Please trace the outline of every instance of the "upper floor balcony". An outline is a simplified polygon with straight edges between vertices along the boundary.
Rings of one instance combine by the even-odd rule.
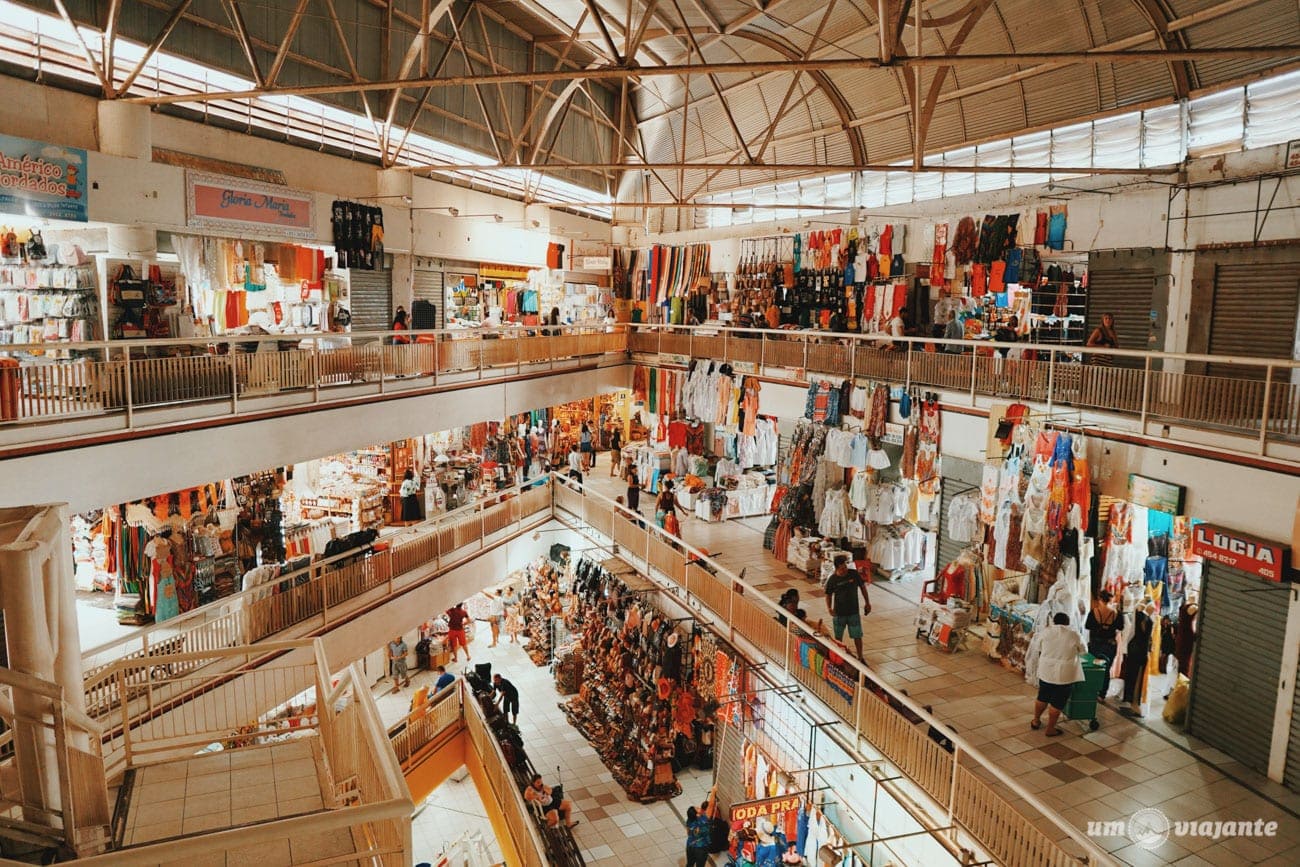
[[[1021,400],[1060,410],[1117,417],[1116,425],[1134,433],[1227,448],[1235,452],[1296,460],[1295,445],[1300,436],[1300,361],[1048,345],[961,341],[802,331],[633,324],[614,328],[462,330],[404,333],[411,343],[392,343],[393,333],[364,333],[286,341],[274,336],[72,344],[58,344],[58,359],[49,344],[5,347],[17,355],[0,366],[0,458],[75,446],[456,391],[623,364],[629,351],[641,360],[683,364],[693,358],[731,362],[738,370],[801,383],[814,376],[867,378],[942,392],[952,404]]]

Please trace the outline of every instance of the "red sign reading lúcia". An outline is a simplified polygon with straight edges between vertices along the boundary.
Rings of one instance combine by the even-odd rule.
[[[766,818],[781,815],[800,808],[801,796],[797,794],[747,802],[732,806],[730,812],[730,821],[735,822],[750,821],[760,818]]]
[[[1286,549],[1282,546],[1210,524],[1202,523],[1195,526],[1193,532],[1192,549],[1195,554],[1271,581],[1282,581],[1286,571]]]

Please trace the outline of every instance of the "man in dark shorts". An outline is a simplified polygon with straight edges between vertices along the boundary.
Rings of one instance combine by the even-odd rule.
[[[1085,679],[1079,656],[1087,650],[1079,633],[1069,627],[1069,615],[1059,611],[1053,618],[1053,624],[1045,629],[1037,644],[1039,686],[1031,728],[1038,731],[1042,726],[1041,717],[1045,709],[1048,713],[1046,737],[1056,737],[1063,733],[1056,724],[1070,697],[1073,684]]]
[[[502,712],[508,716],[512,724],[516,723],[519,710],[519,693],[517,688],[508,680],[504,678],[499,674],[493,674],[493,680],[494,690],[498,693]]]
[[[848,556],[840,554],[833,559],[835,570],[828,580],[825,588],[826,596],[833,619],[834,638],[840,642],[846,630],[854,642],[857,657],[863,660],[862,631],[861,615],[871,613],[871,606],[865,581],[857,571],[848,567]],[[862,600],[862,608],[858,604],[859,592]]]

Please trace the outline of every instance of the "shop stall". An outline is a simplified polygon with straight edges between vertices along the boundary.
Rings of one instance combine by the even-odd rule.
[[[659,588],[618,557],[598,561],[582,558],[574,568],[573,607],[566,618],[574,629],[576,647],[570,652],[581,660],[576,696],[563,705],[567,718],[589,740],[631,800],[646,802],[675,797],[682,790],[676,778],[678,770],[690,762],[699,767],[711,767],[713,731],[719,717],[742,713],[734,697],[741,693],[747,676],[744,664],[705,629],[690,629],[664,611],[657,601]]]

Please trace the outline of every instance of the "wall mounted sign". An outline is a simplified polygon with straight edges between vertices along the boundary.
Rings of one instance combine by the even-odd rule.
[[[1286,556],[1288,552],[1283,546],[1211,524],[1201,522],[1192,531],[1192,549],[1194,554],[1248,573],[1270,581],[1282,581],[1287,571]]]
[[[730,822],[752,821],[757,819],[783,815],[789,812],[798,810],[803,798],[802,793],[773,798],[744,802],[732,806],[730,810]]]
[[[1290,169],[1300,168],[1300,139],[1288,141],[1287,145],[1285,159],[1285,168]]]
[[[87,152],[82,149],[65,147],[7,135],[0,135],[0,212],[22,215],[38,220],[51,219],[86,222],[88,218]]]
[[[1128,499],[1131,503],[1175,515],[1182,514],[1186,488],[1180,485],[1170,483],[1136,474],[1130,474],[1128,482]]]
[[[213,230],[236,234],[246,231],[283,236],[305,240],[314,240],[314,195],[310,192],[294,190],[254,181],[187,171],[187,225],[192,228]]]

